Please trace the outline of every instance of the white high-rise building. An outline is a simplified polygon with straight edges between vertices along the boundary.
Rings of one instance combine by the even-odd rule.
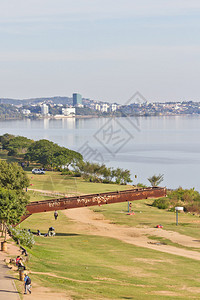
[[[41,114],[44,115],[48,115],[49,111],[49,109],[48,105],[44,104],[42,104],[41,107]]]

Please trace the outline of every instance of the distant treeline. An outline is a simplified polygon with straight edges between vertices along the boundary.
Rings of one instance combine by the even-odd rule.
[[[23,115],[19,112],[15,106],[8,104],[1,104],[0,107],[0,118],[1,120],[12,119],[19,119],[23,118]]]
[[[44,139],[37,141],[32,140],[22,136],[16,136],[6,133],[0,137],[0,141],[2,149],[7,151],[8,156],[12,156],[16,157],[21,158],[25,161],[30,162],[37,163],[41,166],[46,169],[52,169],[63,172],[61,173],[70,175],[78,177],[82,177],[86,180],[92,182],[100,182],[109,183],[126,184],[132,182],[131,175],[129,170],[124,170],[120,168],[115,169],[106,167],[107,165],[88,162],[83,160],[83,157],[80,153],[61,146],[48,140]]]

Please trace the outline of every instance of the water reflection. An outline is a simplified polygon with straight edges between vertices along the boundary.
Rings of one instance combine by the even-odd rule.
[[[135,136],[113,157],[107,153],[105,148],[94,138],[95,133],[108,122],[108,118],[80,119],[76,118],[54,119],[28,120],[30,119],[20,120],[0,121],[0,135],[7,133],[25,136],[37,140],[45,138],[74,150],[82,149],[81,148],[87,140],[93,148],[98,150],[103,155],[109,166],[131,169],[132,174],[138,174],[138,181],[148,184],[147,177],[151,176],[158,173],[164,174],[164,185],[171,187],[176,187],[180,185],[187,187],[195,187],[200,190],[199,174],[200,156],[200,116],[180,116],[170,117],[154,117],[140,118],[140,132],[134,130],[130,123],[126,118],[118,118],[118,120]],[[118,122],[113,118],[112,123],[114,129],[120,128]],[[132,121],[136,121],[134,117]]]

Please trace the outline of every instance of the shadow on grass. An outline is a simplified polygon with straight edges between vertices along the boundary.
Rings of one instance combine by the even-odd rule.
[[[57,231],[55,236],[70,236],[68,237],[73,236],[80,236],[80,234],[72,233],[57,233]],[[42,232],[41,232],[41,236],[43,236],[48,233],[44,232],[46,233]],[[37,232],[35,232],[33,231],[32,233],[37,236]]]
[[[6,293],[4,292],[8,293],[19,294],[17,291],[4,290],[0,290],[0,292]]]
[[[72,233],[56,233],[56,236],[80,236],[80,234]]]
[[[11,276],[5,276],[5,278],[19,281],[19,279]]]

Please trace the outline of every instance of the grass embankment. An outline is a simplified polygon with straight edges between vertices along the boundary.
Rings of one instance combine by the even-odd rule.
[[[21,226],[29,228],[34,231],[40,229],[42,233],[47,232],[49,226],[55,226],[57,235],[53,238],[36,237],[36,244],[30,252],[31,256],[29,267],[33,271],[43,273],[41,274],[32,274],[33,281],[41,282],[44,286],[51,287],[54,291],[63,290],[74,299],[186,299],[199,299],[200,290],[199,275],[199,262],[194,260],[168,254],[127,244],[114,239],[101,237],[91,236],[85,233],[79,234],[74,230],[74,223],[66,218],[62,212],[59,212],[59,219],[55,221],[52,213],[35,214],[23,222]],[[162,211],[147,205],[148,200],[133,202],[132,206],[136,213],[134,217],[126,215],[127,207],[127,203],[115,204],[92,208],[96,211],[103,213],[105,217],[110,219],[115,223],[142,227],[145,225],[151,227],[161,223],[163,224],[165,229],[178,230],[184,229],[184,233],[199,238],[199,223],[193,223],[198,221],[197,217],[183,214],[180,215],[180,224],[177,228],[175,224],[175,213]],[[187,226],[180,225],[184,221]],[[195,225],[196,229],[192,226]]]
[[[32,272],[31,276],[32,281],[44,286],[52,288],[55,292],[62,290],[75,299],[199,299],[200,292],[199,269],[199,261],[185,258],[127,244],[111,238],[92,236],[87,232],[78,233],[74,229],[74,223],[68,220],[63,213],[59,212],[58,221],[54,220],[52,211],[51,213],[36,214],[25,220],[20,226],[36,232],[37,228],[43,233],[47,232],[50,226],[55,227],[57,235],[52,238],[36,237],[36,243],[30,251],[30,259],[29,266]],[[199,218],[190,215],[180,214],[180,225],[175,227],[175,213],[163,211],[147,205],[151,200],[133,202],[132,206],[137,215],[127,217],[127,203],[122,203],[93,208],[96,212],[101,212],[114,223],[140,227],[146,226],[151,227],[161,223],[165,229],[177,231],[200,239]],[[58,173],[48,173],[44,176],[32,175],[29,171],[28,175],[31,179],[31,188],[48,191],[57,191],[68,194],[82,193],[86,194],[127,189],[127,186],[107,185],[85,182],[80,178],[64,177]],[[32,200],[42,200],[50,196],[37,192],[29,191]]]
[[[57,192],[62,194],[73,195],[87,194],[96,193],[109,192],[130,189],[134,187],[127,185],[108,184],[96,183],[86,182],[83,178],[77,177],[72,177],[68,175],[62,175],[58,172],[48,172],[44,175],[39,175],[33,174],[29,171],[27,174],[30,180],[30,185],[29,189],[41,190],[46,191],[46,195],[49,196],[48,191],[56,193]],[[41,200],[43,199],[38,199]]]

